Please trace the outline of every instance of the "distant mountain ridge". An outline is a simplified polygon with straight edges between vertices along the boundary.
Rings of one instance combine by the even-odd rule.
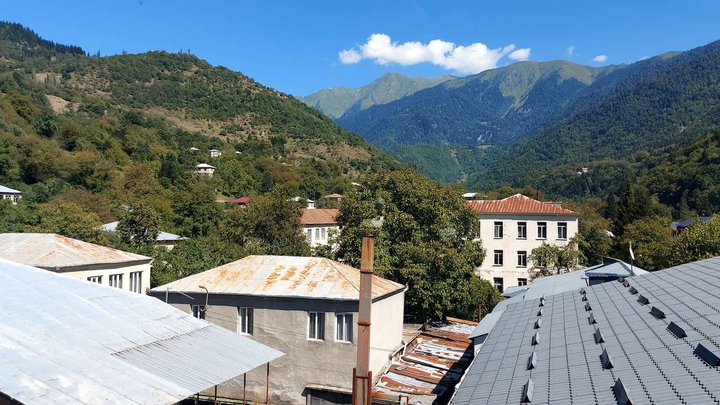
[[[410,95],[420,90],[431,87],[455,77],[447,75],[432,78],[418,77],[411,77],[395,73],[387,73],[380,77],[370,84],[358,88],[336,87],[321,90],[299,99],[308,105],[318,109],[332,119],[336,119],[346,115],[352,115],[375,105],[382,105]]]

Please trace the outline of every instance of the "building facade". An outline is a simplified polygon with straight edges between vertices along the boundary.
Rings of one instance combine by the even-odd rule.
[[[333,237],[341,231],[336,219],[339,214],[339,209],[329,208],[304,208],[301,212],[301,218],[300,220],[303,234],[312,248],[328,245]]]
[[[89,243],[55,234],[31,233],[6,233],[0,235],[0,258],[66,275],[71,277],[142,294],[150,287],[152,258],[136,254]]]
[[[352,371],[356,364],[357,348],[357,330],[360,271],[351,267],[322,257],[249,256],[241,260],[152,289],[150,294],[180,309],[240,334],[247,335],[259,342],[284,352],[285,356],[270,364],[270,402],[278,404],[347,403],[352,387]],[[370,365],[374,376],[380,376],[391,355],[402,346],[405,286],[374,276],[370,352]],[[264,399],[266,378],[263,370],[255,374],[249,373],[244,385],[242,379],[231,380],[218,387],[219,395],[226,398],[241,399],[244,391],[247,399]]]
[[[477,275],[491,282],[502,292],[506,287],[527,285],[530,281],[532,265],[530,258],[532,250],[546,243],[564,247],[578,233],[578,216],[575,212],[562,208],[559,203],[544,203],[519,194],[500,200],[477,200],[468,202],[468,206],[479,216],[480,226],[480,238],[486,251],[485,261],[476,270]]]
[[[195,166],[195,172],[203,176],[210,178],[212,178],[214,174],[215,168],[214,166],[204,163],[202,163]]]
[[[10,203],[14,205],[18,203],[22,198],[22,193],[21,191],[10,188],[0,185],[0,200],[10,201]]]

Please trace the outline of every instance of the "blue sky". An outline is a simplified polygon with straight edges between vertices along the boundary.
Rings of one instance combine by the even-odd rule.
[[[264,84],[291,94],[305,95],[324,87],[365,85],[387,71],[422,76],[449,74],[462,75],[528,58],[535,61],[566,59],[580,64],[601,65],[630,62],[670,50],[685,50],[720,39],[720,1],[582,1],[529,0],[525,1],[365,1],[352,3],[340,1],[181,1],[140,0],[128,1],[69,0],[64,2],[26,0],[20,1],[3,0],[1,19],[22,23],[49,40],[82,46],[87,52],[108,55],[123,52],[137,53],[152,50],[188,50],[211,63],[243,72]]]

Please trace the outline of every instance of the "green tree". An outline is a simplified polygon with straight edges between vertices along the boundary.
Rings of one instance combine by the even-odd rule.
[[[220,206],[215,200],[215,194],[208,182],[203,179],[195,179],[188,184],[186,188],[178,190],[175,195],[172,205],[177,218],[177,227],[181,234],[193,237],[209,235],[221,220],[222,210]]]
[[[629,261],[629,247],[631,242],[635,258],[634,264],[639,267],[649,271],[659,270],[668,267],[670,250],[674,241],[671,235],[671,230],[669,226],[670,221],[668,217],[648,217],[639,219],[627,225],[622,239],[619,244],[619,250],[623,253],[621,257]]]
[[[140,247],[152,246],[159,232],[160,217],[158,213],[151,207],[140,202],[123,211],[118,222],[117,229],[118,236],[122,242],[128,245]]]
[[[715,215],[711,221],[704,222],[697,218],[694,222],[692,226],[684,230],[681,234],[674,238],[669,255],[669,266],[672,266],[713,257],[720,256],[720,216]]]
[[[39,223],[29,229],[32,232],[55,233],[87,242],[101,244],[108,244],[107,239],[100,229],[101,222],[97,214],[88,212],[84,210],[78,205],[74,203],[63,202],[45,204],[38,210]]]
[[[600,214],[599,209],[601,202],[599,199],[589,199],[581,203],[569,203],[564,205],[566,208],[571,209],[579,214],[577,242],[580,252],[580,256],[584,264],[589,265],[598,264],[602,262],[602,257],[608,255],[612,246],[612,240],[608,234],[611,226],[609,221]]]
[[[533,277],[540,277],[568,272],[577,268],[580,256],[580,253],[577,248],[577,242],[574,237],[566,246],[560,246],[544,242],[541,246],[533,249],[529,258],[533,265],[534,274],[532,273]]]
[[[408,285],[405,312],[419,321],[454,316],[472,319],[476,317],[479,305],[484,313],[488,313],[501,298],[489,282],[478,279],[473,270],[483,262],[485,252],[477,238],[479,234],[479,221],[455,189],[434,183],[414,170],[400,170],[372,175],[364,181],[360,191],[350,195],[343,201],[338,221],[342,228],[336,258],[357,267],[360,263],[361,238],[368,234],[376,235],[375,271],[378,275]],[[373,218],[385,218],[379,230],[371,225]]]

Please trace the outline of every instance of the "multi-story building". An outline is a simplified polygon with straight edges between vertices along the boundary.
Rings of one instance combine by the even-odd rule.
[[[303,234],[312,248],[328,244],[332,236],[340,232],[340,228],[336,219],[339,213],[339,209],[327,208],[303,208],[300,220]]]
[[[518,194],[499,200],[483,200],[467,201],[468,206],[479,215],[481,233],[480,237],[487,255],[481,266],[476,269],[477,275],[493,283],[502,293],[506,287],[527,285],[530,279],[532,266],[530,258],[532,250],[546,243],[561,246],[566,245],[578,233],[578,214],[570,210],[562,208],[558,202],[543,202]]]
[[[66,275],[71,277],[142,294],[150,286],[152,258],[136,254],[89,243],[55,234],[45,233],[5,233],[0,235],[0,258]]]
[[[357,349],[360,271],[350,266],[321,257],[249,256],[240,260],[154,288],[150,294],[182,310],[282,351],[286,355],[270,364],[270,402],[276,404],[347,404],[352,387],[353,368],[356,364]],[[389,361],[389,356],[402,348],[405,286],[373,275],[370,338],[370,368],[374,376],[380,376]],[[219,395],[226,398],[241,399],[246,391],[248,400],[264,399],[266,377],[264,371],[248,373],[246,381],[235,379],[218,386]]]

